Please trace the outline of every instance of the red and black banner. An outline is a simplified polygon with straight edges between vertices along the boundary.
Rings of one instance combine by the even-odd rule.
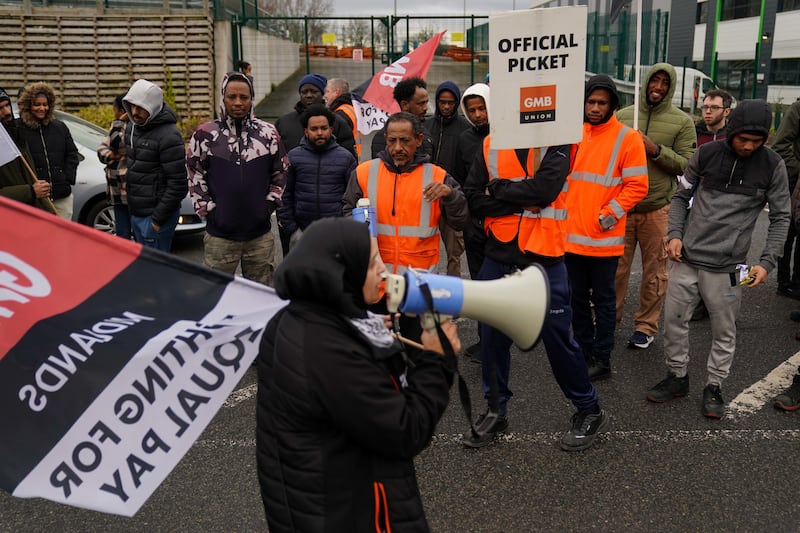
[[[0,197],[0,428],[0,487],[18,497],[40,497],[73,505],[132,517],[190,448],[254,360],[265,324],[285,303],[270,289],[94,230]]]

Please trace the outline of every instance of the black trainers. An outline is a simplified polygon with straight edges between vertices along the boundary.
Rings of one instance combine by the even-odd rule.
[[[607,379],[611,377],[611,368],[609,362],[604,362],[597,360],[593,360],[588,366],[588,373],[590,381],[596,381],[603,380]]]
[[[562,450],[569,451],[580,451],[589,448],[593,443],[598,433],[605,430],[608,425],[608,417],[604,410],[600,409],[597,413],[587,410],[576,412],[571,419],[571,429],[564,433],[561,439],[560,446]]]
[[[800,322],[800,309],[796,310],[792,310],[789,315],[790,320],[794,321],[795,322]]]
[[[672,373],[668,373],[667,377],[663,380],[647,391],[646,400],[657,403],[663,403],[673,399],[686,396],[689,389],[689,375],[679,378]]]
[[[489,411],[480,416],[476,422],[475,427],[478,433],[476,436],[470,428],[468,434],[463,437],[462,442],[465,446],[472,448],[478,448],[486,445],[490,443],[498,433],[505,431],[508,427],[508,422],[505,415],[498,415]]]
[[[773,400],[774,407],[785,411],[794,411],[800,408],[800,376],[795,376],[794,380],[791,386],[784,391]]]
[[[701,411],[704,416],[714,419],[719,419],[723,417],[725,413],[725,404],[721,394],[720,385],[710,384],[703,389],[703,401]]]

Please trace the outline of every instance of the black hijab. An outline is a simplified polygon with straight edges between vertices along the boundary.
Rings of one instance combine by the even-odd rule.
[[[340,312],[349,317],[362,318],[366,316],[366,305],[363,299],[363,288],[370,262],[370,237],[367,225],[348,218],[326,218],[313,223],[304,232],[299,242],[276,269],[273,286],[281,298],[312,303]]]

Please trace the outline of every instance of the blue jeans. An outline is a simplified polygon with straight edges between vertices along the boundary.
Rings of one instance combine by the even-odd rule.
[[[598,402],[597,392],[589,380],[587,367],[581,349],[573,338],[570,331],[572,315],[569,299],[570,295],[565,264],[561,263],[544,267],[550,284],[550,311],[542,330],[542,338],[553,374],[563,393],[579,411],[593,408]],[[489,406],[501,414],[506,413],[506,404],[513,394],[509,387],[511,339],[498,330],[481,323],[481,349],[483,386],[485,397],[491,402],[489,385],[491,378],[492,370],[495,370],[499,397],[499,406]],[[498,279],[515,271],[517,266],[502,264],[486,256],[478,276],[478,280],[489,280]]]
[[[117,204],[113,206],[115,225],[114,223],[115,233],[117,236],[127,240],[130,240],[133,234],[132,231],[131,216],[126,204]]]
[[[141,217],[132,215],[131,220],[134,236],[136,241],[144,246],[154,248],[162,251],[169,252],[179,216],[179,212],[177,209],[163,224],[157,232],[152,226],[150,216]]]
[[[608,364],[614,347],[614,337],[616,322],[616,305],[615,276],[619,257],[593,257],[568,253],[565,256],[565,263],[569,276],[573,314],[572,323],[575,339],[582,349],[587,360],[593,359]],[[591,311],[594,304],[594,313]]]

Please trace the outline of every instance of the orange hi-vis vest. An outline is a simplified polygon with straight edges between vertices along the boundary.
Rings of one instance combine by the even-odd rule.
[[[485,217],[484,224],[486,234],[501,242],[509,243],[516,237],[521,251],[547,257],[562,257],[564,252],[563,224],[567,217],[565,193],[567,189],[567,181],[555,200],[548,207],[525,209],[522,213],[495,217]],[[540,162],[540,152],[539,148],[529,150],[525,169],[521,164],[515,149],[506,149],[498,150],[490,148],[490,135],[484,139],[483,149],[490,180],[499,179],[507,179],[515,181],[534,179]]]
[[[646,154],[639,135],[612,116],[607,123],[595,126],[584,124],[582,139],[572,172],[568,179],[570,192],[567,197],[568,219],[565,228],[565,252],[594,257],[614,257],[623,255],[625,244],[626,214],[646,196],[648,191],[648,174]],[[599,223],[600,216],[611,226],[604,230]]]
[[[408,266],[420,269],[429,270],[436,266],[439,260],[439,221],[441,214],[440,201],[429,202],[423,198],[423,187],[434,182],[444,183],[446,170],[430,163],[420,164],[408,173],[397,173],[391,172],[379,158],[359,164],[356,171],[359,185],[364,195],[376,209],[377,223],[377,236],[379,251],[388,271],[401,274]]]
[[[353,126],[353,134],[355,141],[355,147],[358,158],[360,158],[362,149],[362,134],[359,132],[358,127],[357,119],[354,107],[352,104],[343,104],[336,109],[338,110],[342,110],[349,118]]]

